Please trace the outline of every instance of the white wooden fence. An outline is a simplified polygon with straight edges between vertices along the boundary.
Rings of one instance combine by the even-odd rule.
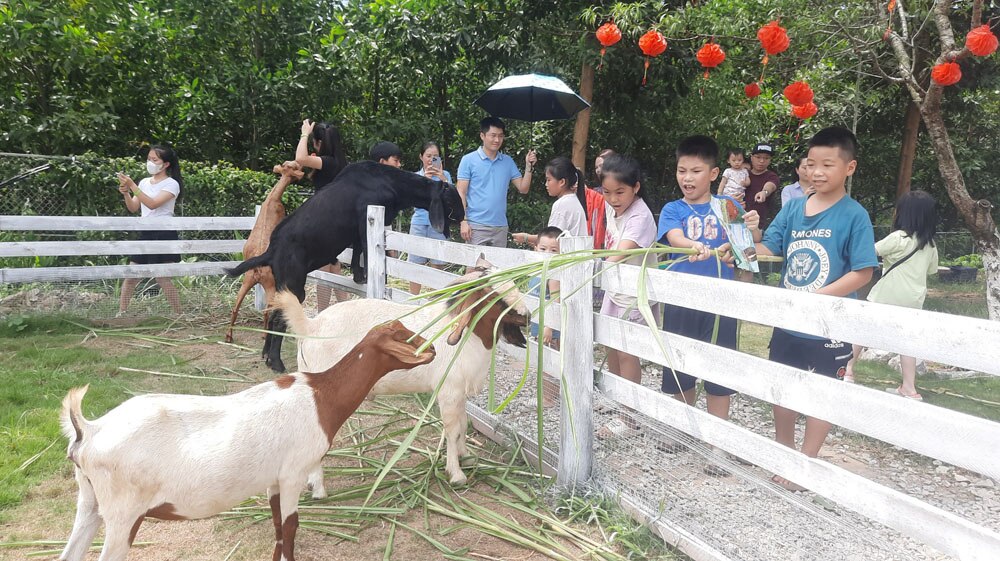
[[[547,372],[562,374],[559,458],[547,458],[545,469],[569,487],[590,478],[593,459],[593,345],[605,345],[696,376],[969,470],[1000,480],[1000,424],[830,379],[749,355],[593,313],[590,262],[557,273],[563,287],[586,287],[547,309],[545,324],[563,330],[561,352],[545,348],[543,360]],[[1000,376],[1000,323],[669,272],[623,265],[604,270],[599,279],[606,290],[637,296],[639,274],[645,274],[649,299],[760,323],[847,341]],[[605,396],[705,442],[797,482],[832,501],[963,560],[992,560],[1000,558],[1000,533],[820,460],[811,458],[743,428],[638,385],[604,375],[601,390]],[[538,253],[437,241],[386,230],[381,206],[368,208],[368,285],[362,287],[343,277],[314,272],[313,277],[372,297],[408,301],[410,294],[387,286],[387,275],[436,288],[447,286],[457,275],[387,257],[387,251],[397,250],[470,267],[480,255],[502,268],[546,258]],[[129,218],[1,217],[0,230],[251,229],[253,218],[141,220]],[[205,244],[181,242],[89,242],[0,242],[0,256],[220,252],[240,251],[242,240]],[[0,270],[0,282],[205,274],[217,274],[231,263],[65,268]],[[696,559],[725,558],[698,539],[660,520],[653,523]],[[564,239],[563,251],[591,248],[589,238]],[[478,427],[484,428],[485,412],[470,404],[470,413]],[[545,449],[527,437],[525,443],[545,458]],[[501,346],[504,351],[524,355],[524,350]],[[528,298],[530,307],[538,307],[537,299]],[[54,244],[75,244],[69,250]]]

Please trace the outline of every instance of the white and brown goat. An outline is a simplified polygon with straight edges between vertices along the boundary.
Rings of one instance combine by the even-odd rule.
[[[361,403],[374,384],[388,372],[408,369],[431,362],[435,357],[433,346],[418,355],[417,348],[425,342],[397,321],[375,326],[332,367],[319,374],[296,373],[226,396],[148,395],[131,398],[97,420],[86,420],[80,408],[87,387],[71,390],[63,402],[62,427],[69,440],[68,456],[74,463],[79,492],[74,528],[60,559],[67,561],[83,560],[103,519],[107,529],[100,561],[124,561],[142,521],[147,517],[171,520],[205,518],[225,511],[248,497],[267,490],[276,534],[273,560],[293,561],[294,539],[298,525],[297,502],[309,474],[316,470],[339,428]]]
[[[480,392],[486,383],[494,341],[494,325],[502,338],[512,344],[523,347],[526,341],[521,329],[528,324],[529,314],[515,285],[507,280],[497,286],[479,288],[448,313],[454,302],[442,303],[421,307],[381,300],[366,299],[341,302],[328,308],[313,319],[308,319],[295,296],[282,292],[277,295],[276,302],[288,322],[291,332],[302,337],[298,340],[298,366],[300,370],[320,371],[339,360],[371,325],[398,318],[410,329],[425,335],[437,333],[459,316],[447,339],[448,345],[440,345],[435,362],[404,372],[393,372],[381,379],[371,391],[375,396],[434,391],[441,384],[437,397],[446,443],[446,472],[452,484],[463,484],[467,479],[461,468],[460,458],[467,455],[466,440],[467,420],[466,399]],[[482,258],[478,265],[452,284],[458,284],[481,278],[496,269]],[[315,498],[325,497],[321,469],[308,478]],[[471,323],[473,333],[464,345],[456,346]],[[472,322],[482,312],[481,319]]]

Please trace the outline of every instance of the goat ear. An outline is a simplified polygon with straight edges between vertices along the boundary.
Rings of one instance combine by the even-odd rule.
[[[431,195],[429,207],[429,215],[431,226],[435,231],[443,233],[447,236],[447,221],[442,194],[442,188],[436,185],[431,188]]]
[[[464,299],[459,306],[457,313],[459,317],[447,340],[448,344],[454,346],[460,341],[465,331],[468,327],[474,315],[474,311],[470,309],[482,296],[479,290]]]
[[[476,268],[483,269],[488,271],[494,268],[494,266],[490,262],[485,259],[485,254],[481,253],[478,258],[476,264]]]

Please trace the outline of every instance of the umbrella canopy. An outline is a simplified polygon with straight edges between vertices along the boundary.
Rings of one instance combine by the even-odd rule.
[[[589,103],[573,91],[561,80],[555,77],[536,74],[508,76],[492,86],[474,102],[495,117],[510,118],[532,122],[570,118],[580,111],[589,107]]]

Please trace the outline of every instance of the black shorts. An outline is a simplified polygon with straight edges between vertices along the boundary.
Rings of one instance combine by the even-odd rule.
[[[812,339],[796,336],[778,328],[774,328],[770,344],[769,360],[792,367],[817,373],[825,376],[842,380],[846,371],[846,366],[852,355],[852,344],[829,339]]]
[[[181,254],[140,254],[130,256],[130,262],[137,264],[147,264],[176,263],[181,261]],[[143,241],[164,240],[175,241],[179,239],[178,233],[175,231],[140,230],[138,236],[138,240]]]
[[[663,330],[703,342],[711,342],[716,320],[718,316],[718,330],[715,344],[722,347],[737,350],[737,323],[734,318],[721,316],[697,310],[665,304],[663,308]],[[666,393],[675,394],[690,390],[695,387],[696,377],[664,366],[661,390]],[[704,385],[706,393],[713,396],[728,396],[736,393],[736,391],[705,380]]]

